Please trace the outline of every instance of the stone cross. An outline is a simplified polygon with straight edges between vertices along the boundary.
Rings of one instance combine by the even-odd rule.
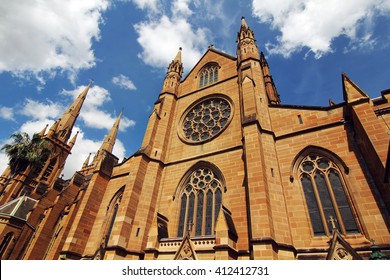
[[[189,233],[191,233],[193,225],[194,225],[191,219],[189,222],[188,220],[187,231]]]
[[[335,224],[337,221],[336,217],[335,219],[332,215],[330,216],[329,217],[328,222],[331,223],[332,229],[333,230],[337,229],[336,228],[336,224]]]

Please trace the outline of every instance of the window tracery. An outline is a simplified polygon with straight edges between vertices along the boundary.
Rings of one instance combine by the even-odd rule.
[[[199,87],[201,88],[208,85],[212,84],[218,81],[218,68],[219,68],[217,64],[209,64],[200,71],[199,76]]]
[[[341,233],[345,234],[358,233],[359,229],[347,194],[341,171],[335,163],[328,158],[318,154],[313,153],[306,156],[301,163],[298,170],[300,179],[304,194],[314,235],[329,235],[333,229],[329,225],[329,221],[332,220],[333,224]],[[334,216],[336,219],[334,223]]]
[[[215,225],[222,203],[222,184],[220,178],[208,167],[201,167],[192,172],[187,179],[181,194],[180,207],[177,236],[182,237],[185,233],[186,225],[193,222],[195,226],[192,230],[195,236],[202,236],[213,235]]]
[[[181,135],[184,140],[191,143],[198,143],[206,141],[213,138],[222,132],[228,125],[232,117],[232,108],[229,101],[220,97],[211,97],[198,103],[187,111],[182,121],[181,127],[182,131]]]

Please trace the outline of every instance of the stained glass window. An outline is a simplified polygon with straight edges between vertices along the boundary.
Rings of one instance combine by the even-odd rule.
[[[210,64],[203,68],[199,74],[199,87],[203,87],[214,83],[218,81],[218,68],[219,68],[217,64]]]
[[[111,234],[114,227],[115,222],[118,211],[119,206],[121,201],[124,189],[125,188],[122,188],[115,194],[111,201],[109,206],[108,206],[106,215],[105,219],[104,232],[103,239],[104,249],[108,245]]]
[[[184,118],[183,117],[181,128],[183,132],[181,135],[184,140],[189,142],[196,143],[202,142],[210,139],[218,135],[228,124],[232,116],[232,109],[230,104],[226,99],[215,97],[214,98],[210,98],[198,103],[188,110]]]
[[[314,235],[329,235],[333,229],[329,222],[330,217],[336,219],[335,227],[344,234],[359,232],[357,224],[350,201],[349,201],[345,186],[342,179],[340,170],[336,164],[330,160],[318,154],[309,154],[302,162],[299,169],[300,175],[300,179],[304,194]]]
[[[194,228],[191,233],[197,236],[202,236],[213,235],[216,222],[222,203],[222,183],[216,174],[208,167],[195,169],[187,179],[181,194],[180,209],[177,236],[182,237],[187,229],[189,223],[194,223]]]

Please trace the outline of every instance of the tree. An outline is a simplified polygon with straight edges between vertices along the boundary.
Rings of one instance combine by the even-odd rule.
[[[23,132],[24,133],[15,133],[11,135],[13,142],[12,144],[5,144],[0,150],[4,150],[9,159],[10,173],[7,181],[1,190],[0,195],[3,193],[6,187],[10,180],[17,174],[24,171],[30,164],[32,168],[42,166],[47,159],[50,155],[51,151],[48,147],[48,142],[40,136],[37,132],[31,138],[27,133]]]

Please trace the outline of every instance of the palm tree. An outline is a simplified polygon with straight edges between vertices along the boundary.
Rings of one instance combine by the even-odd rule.
[[[5,151],[9,159],[10,174],[0,193],[0,195],[3,193],[10,180],[17,174],[23,171],[30,165],[34,168],[42,166],[49,156],[51,151],[48,147],[48,142],[40,135],[36,132],[31,139],[27,133],[23,132],[24,133],[15,133],[11,135],[13,142],[12,144],[6,144],[0,149]]]

